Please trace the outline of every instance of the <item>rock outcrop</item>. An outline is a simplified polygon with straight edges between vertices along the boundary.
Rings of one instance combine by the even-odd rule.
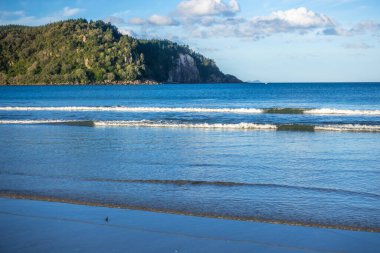
[[[175,61],[173,68],[169,71],[168,78],[167,82],[172,83],[240,83],[241,81],[234,76],[228,75],[223,74],[213,62],[210,64],[210,68],[213,69],[213,73],[208,74],[203,77],[200,74],[199,68],[196,63],[195,59],[189,54],[184,54],[180,53]],[[202,66],[199,67],[202,68]]]
[[[169,72],[168,82],[177,83],[199,83],[201,80],[198,68],[197,67],[195,61],[191,55],[187,54],[183,54],[181,53],[177,59],[173,69],[172,68]]]

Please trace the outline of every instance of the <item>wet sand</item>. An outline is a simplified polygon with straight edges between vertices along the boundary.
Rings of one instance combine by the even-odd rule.
[[[0,198],[0,252],[137,252],[376,252],[380,247],[380,233],[359,232],[342,230],[272,224],[197,217],[133,210],[40,201],[5,198]]]
[[[37,195],[29,192],[19,193],[21,192],[8,191],[0,190],[0,198],[6,198],[53,202],[60,203],[64,203],[78,205],[112,208],[145,211],[159,213],[182,215],[210,218],[215,218],[229,220],[247,221],[251,222],[279,224],[285,225],[309,227],[324,228],[342,230],[347,230],[367,232],[380,232],[380,228],[368,227],[347,226],[341,225],[326,225],[318,223],[304,222],[298,222],[286,220],[265,219],[254,217],[246,217],[214,214],[212,213],[196,213],[184,210],[175,210],[159,208],[153,208],[135,205],[115,203],[109,203],[97,200],[89,201],[82,197],[72,198],[64,198],[58,197]],[[152,182],[153,184],[160,183],[159,180],[113,180],[111,181],[134,182]],[[232,184],[228,182],[206,182],[209,184],[221,183],[224,185]],[[178,180],[176,181],[171,180],[170,182],[176,184],[180,184],[187,181]],[[236,185],[241,185],[250,186],[250,184],[240,183],[232,183]],[[202,181],[200,181],[201,185]]]

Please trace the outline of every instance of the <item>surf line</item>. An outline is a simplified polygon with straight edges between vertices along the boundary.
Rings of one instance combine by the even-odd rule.
[[[164,121],[152,121],[148,120],[134,121],[97,121],[87,120],[83,121],[59,120],[0,120],[0,124],[18,124],[22,125],[35,124],[60,125],[92,127],[135,127],[158,128],[186,128],[209,129],[238,130],[265,130],[307,132],[325,131],[348,132],[365,132],[376,133],[380,132],[380,125],[341,124],[321,125],[290,124],[260,124],[247,122],[233,123],[187,123]]]
[[[138,107],[116,106],[76,106],[46,107],[10,106],[0,107],[0,111],[75,111],[79,112],[94,111],[123,112],[166,112],[189,113],[221,113],[244,114],[260,114],[264,113],[269,114],[301,114],[324,115],[337,116],[352,115],[375,116],[380,116],[380,110],[371,110],[349,109],[323,108],[283,108],[279,107],[271,108],[220,108],[174,107]]]

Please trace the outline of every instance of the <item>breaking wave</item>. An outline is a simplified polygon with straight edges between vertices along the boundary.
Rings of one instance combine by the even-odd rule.
[[[173,112],[196,113],[225,113],[248,114],[254,114],[263,113],[263,109],[247,108],[204,108],[182,107],[137,107],[115,106],[108,106],[88,107],[82,106],[78,107],[74,107],[70,106],[71,107],[0,107],[0,111],[99,111],[122,112]]]
[[[340,109],[326,108],[322,108],[320,109],[315,109],[305,110],[304,113],[307,114],[326,115],[363,115],[376,116],[380,116],[380,110],[350,110]]]
[[[276,130],[278,126],[270,124],[259,124],[243,122],[234,124],[212,123],[174,123],[162,121],[153,121],[144,120],[140,121],[99,121],[95,122],[95,126],[101,126],[105,127],[110,126],[138,127],[149,127],[156,128],[154,127],[163,128],[191,128],[212,129],[240,129],[263,130]]]
[[[380,132],[380,125],[343,124],[327,125],[313,125],[291,124],[260,124],[245,122],[225,124],[223,123],[188,123],[164,121],[152,121],[148,120],[134,121],[79,121],[57,120],[0,120],[0,124],[17,124],[21,125],[36,124],[63,125],[74,126],[99,127],[134,127],[167,128],[187,128],[208,129],[255,130],[264,130],[287,131],[305,131],[309,132],[320,131],[329,131],[352,132]]]
[[[61,120],[0,120],[0,124],[18,124],[22,125],[29,124],[46,124],[63,123],[67,122],[69,121]]]
[[[344,109],[324,108],[316,109],[294,108],[218,108],[207,108],[185,107],[138,107],[116,106],[78,106],[56,107],[20,107],[6,106],[4,107],[0,107],[0,111],[75,111],[79,112],[84,111],[98,111],[121,112],[168,112],[191,113],[219,113],[242,114],[258,114],[262,113],[273,114],[302,114],[325,115],[357,115],[380,116],[380,110],[352,110]]]
[[[315,126],[315,131],[332,131],[351,132],[380,132],[380,125],[369,125],[351,124],[344,124],[340,125],[329,125]]]
[[[59,125],[78,126],[82,126],[93,127],[95,126],[95,122],[93,121],[77,121],[57,120],[0,120],[0,124],[14,124],[25,125],[42,124]]]

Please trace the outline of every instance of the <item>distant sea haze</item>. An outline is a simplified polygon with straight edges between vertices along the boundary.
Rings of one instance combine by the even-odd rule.
[[[0,164],[0,195],[4,196],[67,202],[214,217],[380,232],[380,84],[339,83],[335,84],[217,84],[138,86],[45,86],[0,87],[0,137],[1,141]]]

